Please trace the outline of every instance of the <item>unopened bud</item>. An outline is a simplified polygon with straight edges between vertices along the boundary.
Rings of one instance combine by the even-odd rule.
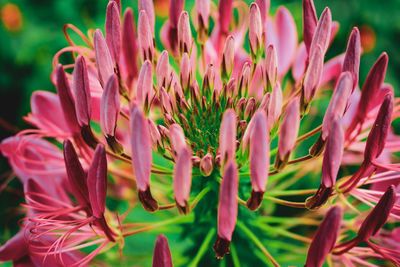
[[[208,153],[201,159],[200,164],[200,170],[202,175],[205,176],[209,176],[212,172],[213,168],[212,155]]]
[[[235,50],[235,41],[232,35],[231,35],[226,38],[225,45],[223,53],[221,66],[222,72],[222,79],[226,82],[228,81],[232,72],[234,60]]]

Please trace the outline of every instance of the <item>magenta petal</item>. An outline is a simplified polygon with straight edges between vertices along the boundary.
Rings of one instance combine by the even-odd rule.
[[[148,188],[150,179],[152,160],[151,142],[150,133],[148,128],[148,124],[140,107],[134,102],[132,102],[131,107],[130,121],[131,133],[132,161],[132,163],[138,189],[143,192]]]
[[[234,162],[230,160],[226,165],[223,175],[223,178],[221,182],[219,199],[218,210],[218,236],[223,239],[231,241],[232,235],[236,224],[237,216],[238,203],[237,199],[238,187],[238,175],[237,168]]]
[[[309,248],[306,262],[305,267],[321,267],[323,264],[327,255],[331,252],[335,245],[339,233],[342,217],[342,211],[339,206],[335,206],[329,210],[314,236]]]
[[[20,259],[21,259],[28,254],[28,244],[25,242],[24,237],[23,231],[21,230],[14,236],[5,243],[0,247],[0,262],[11,261],[16,261]]]
[[[354,27],[349,38],[349,39],[344,60],[343,64],[342,71],[348,71],[352,74],[353,80],[353,88],[353,92],[358,83],[359,73],[360,60],[361,50],[360,33],[358,29],[359,28]]]
[[[218,20],[219,24],[219,29],[221,33],[226,35],[229,31],[229,26],[232,18],[233,0],[222,0],[220,1],[219,2],[218,8],[219,14]]]
[[[79,56],[76,60],[73,75],[73,90],[76,104],[75,108],[78,122],[81,127],[89,125],[91,117],[91,104],[90,85],[88,75],[87,68],[85,60],[83,56]]]
[[[270,0],[256,0],[255,2],[258,6],[260,10],[261,17],[262,23],[262,25],[265,25],[270,6]]]
[[[110,1],[107,7],[105,29],[106,37],[106,41],[113,60],[114,64],[118,64],[120,55],[121,45],[121,25],[120,12],[117,3],[113,1]]]
[[[104,91],[101,98],[100,119],[101,128],[103,133],[106,137],[109,136],[114,136],[120,110],[120,100],[118,79],[115,73],[109,79],[106,84]]]
[[[234,160],[236,149],[236,133],[237,115],[233,109],[228,109],[224,113],[220,128],[219,147],[219,152],[221,156],[221,162],[224,163],[230,160]]]
[[[155,244],[153,255],[153,262],[152,267],[173,267],[172,260],[167,238],[163,234],[159,234],[157,237]]]
[[[178,23],[179,17],[184,7],[185,1],[183,0],[170,0],[169,11],[169,21],[171,26],[176,29],[178,25]],[[208,2],[204,0],[199,2]],[[199,1],[196,1],[196,5],[197,3]]]
[[[111,55],[109,51],[109,49],[102,33],[98,28],[95,32],[94,37],[94,44],[95,54],[97,66],[99,77],[100,84],[104,87],[106,82],[113,73],[114,75],[114,66]]]
[[[95,151],[93,159],[88,172],[87,184],[90,202],[92,208],[93,214],[96,218],[102,218],[105,210],[105,203],[107,191],[107,162],[105,149],[103,145],[98,144]]]
[[[253,129],[251,133],[250,140],[250,173],[253,191],[258,192],[265,192],[265,188],[267,181],[268,177],[269,163],[269,134],[267,126],[267,119],[264,110],[258,110],[254,115],[252,119]]]
[[[192,153],[190,149],[186,147],[184,147],[177,153],[177,157],[175,161],[174,174],[173,186],[175,199],[177,203],[180,207],[186,207],[189,197],[191,185],[192,175],[192,161],[191,159]]]
[[[128,86],[131,86],[132,81],[137,77],[138,73],[138,60],[137,55],[138,51],[138,47],[134,22],[134,17],[133,12],[131,8],[127,8],[125,12],[123,20],[122,37],[122,52],[125,60],[126,68],[128,76],[128,81],[127,79]]]

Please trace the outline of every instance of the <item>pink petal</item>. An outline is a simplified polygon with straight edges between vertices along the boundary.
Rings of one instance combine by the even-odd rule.
[[[175,200],[180,207],[186,207],[189,199],[190,190],[191,186],[192,174],[192,159],[191,161],[192,152],[187,147],[183,147],[177,154],[177,157],[175,162],[174,173],[174,177],[173,184]]]

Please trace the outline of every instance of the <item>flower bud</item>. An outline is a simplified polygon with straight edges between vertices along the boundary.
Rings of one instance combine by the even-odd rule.
[[[159,94],[160,102],[163,113],[171,113],[172,109],[169,96],[164,87],[161,87],[159,90]]]
[[[221,156],[221,161],[223,165],[230,160],[234,160],[236,149],[236,129],[237,119],[234,110],[228,109],[224,113],[220,128],[219,147],[219,152]]]
[[[229,31],[229,26],[231,22],[233,11],[233,0],[222,0],[220,1],[219,2],[218,9],[219,15],[218,17],[220,29],[220,34],[226,36]]]
[[[267,115],[267,123],[270,130],[272,129],[274,125],[278,122],[282,112],[283,100],[282,91],[281,86],[279,82],[276,82],[274,87],[273,88],[268,106]]]
[[[313,0],[303,0],[303,35],[304,43],[306,47],[307,53],[310,54],[310,48],[313,38],[315,30],[317,26],[318,21],[317,16],[314,5]]]
[[[122,37],[122,53],[124,57],[124,60],[128,77],[127,80],[128,87],[131,87],[133,80],[137,78],[138,72],[138,64],[137,60],[138,48],[136,34],[136,28],[134,24],[134,17],[133,12],[131,8],[127,8],[125,12],[123,20]]]
[[[113,60],[114,64],[118,64],[120,55],[121,45],[121,25],[120,12],[117,3],[113,1],[110,1],[107,7],[105,27],[106,38],[106,42]]]
[[[229,248],[230,242],[232,238],[232,234],[236,225],[238,204],[237,200],[238,188],[238,173],[237,168],[233,160],[229,160],[226,165],[221,183],[220,189],[218,209],[218,236],[216,241],[213,247],[217,258],[221,258],[230,251]]]
[[[186,53],[191,54],[192,39],[190,26],[189,17],[188,13],[185,11],[183,11],[180,16],[179,18],[178,25],[178,40],[179,50],[181,55],[186,52]]]
[[[215,73],[214,70],[213,64],[209,64],[207,67],[203,80],[202,89],[202,94],[207,97],[207,98],[211,96],[212,89],[214,88]]]
[[[141,10],[139,14],[138,25],[138,36],[140,55],[143,63],[145,60],[153,61],[154,55],[154,37],[153,32],[150,25],[148,14],[143,10]]]
[[[361,52],[360,33],[357,27],[354,27],[349,38],[344,60],[342,68],[342,72],[344,72],[348,71],[351,73],[353,81],[353,87],[352,92],[353,92],[358,83],[359,75],[360,58]]]
[[[188,53],[183,53],[180,64],[180,83],[184,92],[188,92],[190,84],[191,84],[192,77],[192,73],[191,64]]]
[[[169,62],[168,51],[164,50],[159,57],[158,60],[156,68],[157,88],[159,91],[161,87],[167,88],[167,90],[170,86],[171,82],[171,74]]]
[[[210,6],[210,0],[197,0],[195,4],[196,6],[196,14],[198,26],[198,39],[201,43],[205,43],[206,40],[208,35],[209,20]]]
[[[270,44],[267,48],[266,53],[265,66],[266,70],[267,84],[268,91],[270,91],[274,86],[276,82],[277,78],[277,56],[276,51],[274,45]]]
[[[157,237],[155,244],[153,255],[153,260],[152,267],[173,267],[172,259],[170,249],[169,247],[167,238],[163,234],[159,234]]]
[[[154,150],[158,151],[161,147],[162,149],[162,143],[161,136],[155,124],[151,119],[147,119],[147,120],[149,127],[150,134],[153,146],[152,146]]]
[[[270,0],[256,0],[255,2],[258,6],[260,10],[261,18],[263,27],[265,27],[266,21],[267,21],[267,17],[269,10],[270,4]]]
[[[173,186],[174,190],[175,200],[180,211],[185,214],[189,212],[189,208],[188,203],[191,185],[192,173],[192,162],[191,158],[192,154],[191,150],[185,146],[178,151],[174,169],[174,175]]]
[[[246,107],[244,113],[244,119],[247,120],[252,117],[255,111],[256,107],[256,101],[254,97],[250,97],[248,101],[247,102]]]
[[[251,74],[251,65],[249,62],[245,62],[243,66],[241,72],[239,76],[239,80],[238,87],[237,95],[241,97],[242,96],[247,96],[250,84]]]
[[[175,155],[180,151],[187,146],[183,130],[179,124],[172,124],[169,128],[169,132],[171,148]]]
[[[250,11],[249,18],[250,16],[249,33],[249,37],[251,54],[254,62],[257,63],[261,55],[262,51],[263,39],[262,34],[263,36],[263,28],[261,18],[260,10],[257,4],[253,2],[250,7]]]
[[[231,75],[233,67],[234,62],[235,50],[235,42],[234,37],[231,35],[226,38],[225,45],[222,57],[221,71],[222,77],[225,81],[225,82],[228,81]]]
[[[310,47],[309,52],[310,58],[314,51],[314,50],[318,48],[319,45],[321,49],[322,59],[325,54],[328,48],[330,40],[332,23],[332,18],[330,9],[326,7],[321,15],[314,33],[312,41]]]
[[[96,61],[100,83],[104,89],[105,84],[108,80],[110,76],[114,74],[114,66],[110,52],[103,35],[101,31],[102,30],[97,29],[95,32],[94,37],[94,46]]]
[[[209,153],[208,153],[201,159],[200,164],[200,170],[202,175],[204,176],[208,176],[212,173],[213,169],[212,155]]]
[[[150,61],[146,60],[142,66],[139,75],[137,83],[136,94],[137,102],[144,106],[145,110],[150,106],[150,103],[153,97],[154,92],[153,91],[153,79],[152,66]]]
[[[155,16],[153,1],[151,0],[139,0],[139,12],[144,11],[146,12],[148,19],[149,27],[153,36],[154,36]]]
[[[75,108],[78,123],[82,127],[90,125],[91,113],[91,102],[90,87],[88,75],[87,68],[85,60],[83,56],[79,56],[76,60],[74,69],[73,74],[73,80],[72,89],[76,103]]]

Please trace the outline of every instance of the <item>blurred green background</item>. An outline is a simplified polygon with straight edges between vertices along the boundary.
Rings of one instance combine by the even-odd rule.
[[[50,74],[52,70],[52,58],[55,53],[67,45],[62,30],[63,24],[72,23],[84,32],[91,28],[104,28],[105,12],[108,1],[84,0],[40,0],[30,1],[26,0],[6,1],[0,0],[0,99],[0,140],[8,136],[14,135],[18,130],[29,126],[23,122],[22,117],[30,111],[30,97],[33,91],[38,90],[56,91],[50,80]],[[319,15],[325,6],[330,6],[334,19],[340,23],[340,30],[332,46],[328,52],[327,57],[331,58],[345,51],[348,36],[353,26],[357,26],[361,29],[364,52],[361,60],[360,81],[361,86],[371,66],[381,53],[385,50],[389,55],[389,65],[386,81],[393,85],[397,96],[400,85],[400,0],[388,0],[384,1],[368,0],[314,0]],[[5,189],[1,186],[5,181],[5,175],[10,170],[5,159],[1,157],[0,164],[0,219],[0,245],[18,229],[17,221],[22,215],[17,207],[23,200],[21,186],[15,178],[11,183],[11,187]],[[301,39],[302,9],[302,0],[293,0],[277,1],[272,0],[270,13],[274,13],[279,5],[284,5],[292,12],[299,30],[299,35]],[[156,0],[155,3],[158,14],[165,18],[168,8],[168,0]],[[122,0],[123,6],[137,6],[137,0]],[[193,7],[194,0],[186,2],[186,11]],[[158,21],[157,27],[162,27]]]

